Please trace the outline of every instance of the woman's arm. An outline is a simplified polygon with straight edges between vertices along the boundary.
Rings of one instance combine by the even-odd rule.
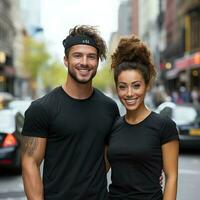
[[[104,155],[105,162],[106,166],[106,170],[107,174],[110,168],[110,165],[108,159],[107,158],[108,146],[105,146]]]
[[[46,142],[46,138],[31,137],[27,136],[22,136],[22,144],[21,148],[22,162],[22,175],[25,192],[28,200],[44,200],[43,188],[43,184],[40,172],[40,166],[45,154]]]
[[[165,184],[164,191],[163,200],[176,200],[177,190],[178,172],[178,160],[179,148],[179,144],[178,140],[174,140],[162,145],[163,163],[163,168],[165,175]]]

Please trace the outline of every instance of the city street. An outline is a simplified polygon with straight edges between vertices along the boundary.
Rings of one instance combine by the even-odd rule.
[[[180,157],[179,164],[179,177],[178,192],[178,196],[177,200],[195,200],[199,199],[200,195],[200,191],[199,187],[200,183],[200,152],[196,152],[198,153],[182,153]]]
[[[178,196],[177,200],[195,200],[199,199],[200,193],[199,187],[200,183],[200,152],[182,152],[180,156],[179,165],[179,177],[178,192]],[[4,171],[0,171],[0,199],[5,200],[24,200],[26,199],[23,191],[23,188],[21,176],[11,174],[10,175],[8,171],[6,172]],[[109,183],[110,181],[110,174],[109,172],[108,177]]]
[[[9,173],[8,171],[4,171],[0,170],[0,199],[3,200],[26,200],[23,190],[23,186],[21,176],[17,175],[12,174],[14,173]]]
[[[100,178],[104,177],[104,187],[111,185],[111,169],[107,175],[99,169],[103,169],[102,157],[97,156],[102,154],[104,142],[109,142],[111,149],[110,154],[114,162],[118,159],[123,162],[126,157],[133,154],[134,163],[138,164],[132,179],[129,172],[129,164],[124,168],[119,161],[117,174],[121,179],[112,182],[124,185],[120,172],[127,179],[125,188],[141,187],[141,191],[129,198],[134,200],[143,193],[151,193],[144,180],[150,179],[151,189],[156,187],[150,177],[157,173],[156,178],[158,189],[170,189],[173,194],[174,184],[169,182],[173,166],[177,167],[177,160],[179,159],[177,200],[200,200],[200,22],[200,0],[181,1],[171,0],[103,0],[99,1],[89,0],[60,0],[56,1],[40,0],[0,0],[0,200],[27,200],[20,171],[21,151],[29,156],[37,152],[32,162],[45,158],[45,181],[45,197],[60,199],[64,200],[77,195],[77,199],[86,200],[90,197],[94,199],[94,195],[85,188],[103,196],[105,191],[98,191],[102,187]],[[163,144],[179,138],[181,148],[195,148],[199,150],[181,150],[180,156],[172,159],[177,144],[171,145],[166,145],[164,152],[159,151]],[[29,170],[23,170],[23,176],[28,175],[28,187],[33,189],[33,196],[37,198],[35,187],[29,183],[34,180],[35,173],[29,174]],[[160,174],[163,167],[168,177],[167,188],[159,184],[159,175],[164,185],[166,178]],[[32,161],[24,156],[22,161],[29,167]],[[140,156],[150,160],[144,167]],[[117,120],[117,105],[123,120]],[[165,196],[171,200],[175,195],[165,192]],[[163,155],[164,165],[160,166],[160,155]],[[12,167],[18,174],[13,171],[1,168]],[[43,174],[43,162],[40,169]],[[128,198],[130,193],[123,198]],[[158,163],[152,164],[153,160]],[[111,99],[106,98],[103,93]],[[113,175],[115,170],[113,166]]]

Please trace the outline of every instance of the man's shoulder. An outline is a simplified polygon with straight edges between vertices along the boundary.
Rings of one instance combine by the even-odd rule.
[[[60,87],[58,87],[54,88],[54,89],[43,96],[39,98],[32,102],[35,104],[45,104],[53,102],[51,101],[56,101],[56,99],[57,99],[59,95]]]
[[[57,87],[53,89],[53,90],[41,97],[40,97],[32,102],[30,107],[28,108],[32,108],[31,107],[35,109],[42,109],[49,110],[50,107],[51,109],[53,104],[54,106],[56,102],[57,102],[59,94],[60,87]]]

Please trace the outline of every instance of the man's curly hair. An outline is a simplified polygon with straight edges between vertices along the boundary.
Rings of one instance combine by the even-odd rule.
[[[73,36],[73,37],[78,35],[81,36],[87,36],[91,38],[95,41],[98,51],[98,56],[101,60],[106,59],[107,49],[106,43],[102,37],[100,36],[99,32],[95,26],[83,25],[78,25],[73,28],[69,30],[69,36]],[[69,49],[65,49],[65,54],[68,55],[69,51]]]
[[[131,37],[125,37],[121,38],[118,45],[116,50],[111,56],[112,59],[111,68],[114,69],[114,77],[116,84],[119,75],[121,71],[131,69],[135,69],[140,71],[147,85],[152,83],[156,76],[155,66],[154,65],[152,60],[151,53],[149,49],[146,44],[139,39],[136,35],[132,35]]]

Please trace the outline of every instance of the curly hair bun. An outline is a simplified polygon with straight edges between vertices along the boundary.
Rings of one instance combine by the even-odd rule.
[[[114,72],[115,83],[117,80],[117,78],[121,71],[125,70],[128,68],[133,69],[133,65],[137,66],[137,69],[141,71],[144,76],[143,76],[147,84],[150,82],[152,82],[156,75],[155,67],[152,60],[151,53],[149,49],[146,44],[139,39],[136,35],[132,35],[131,37],[125,37],[121,38],[118,45],[116,50],[111,56],[112,59],[111,68],[114,69],[115,74]],[[134,69],[136,69],[135,66]],[[123,64],[123,69],[122,67]]]
[[[152,62],[151,58],[151,54],[148,48],[145,43],[140,40],[136,35],[132,35],[131,37],[122,38],[119,43],[117,48],[115,52],[112,56],[112,60],[113,62],[111,67],[113,68],[119,65],[120,63],[125,62],[134,62],[142,64],[147,66]]]

